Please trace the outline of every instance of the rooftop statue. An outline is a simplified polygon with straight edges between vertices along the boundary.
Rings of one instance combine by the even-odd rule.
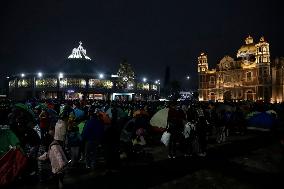
[[[91,60],[91,58],[86,55],[86,50],[82,47],[82,43],[80,40],[78,48],[74,48],[72,51],[72,53],[73,54],[69,55],[68,59],[80,59],[85,58],[83,59]]]

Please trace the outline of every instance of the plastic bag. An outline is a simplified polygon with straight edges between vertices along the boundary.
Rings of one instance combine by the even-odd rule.
[[[161,138],[161,142],[166,146],[168,146],[171,134],[169,132],[165,131],[162,136]]]
[[[185,123],[183,134],[185,138],[189,138],[194,130],[195,130],[195,128],[194,124],[193,124],[189,122],[186,124]]]

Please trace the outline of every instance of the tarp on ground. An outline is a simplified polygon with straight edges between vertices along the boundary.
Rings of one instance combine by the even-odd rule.
[[[265,131],[269,131],[272,127],[276,120],[275,119],[273,116],[265,112],[261,112],[261,113],[255,115],[248,119],[248,129],[253,129]]]
[[[249,113],[246,115],[246,118],[247,120],[258,114],[259,114],[262,112],[254,111]]]

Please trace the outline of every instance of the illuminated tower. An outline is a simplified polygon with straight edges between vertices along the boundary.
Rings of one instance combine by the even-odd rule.
[[[198,66],[199,84],[199,100],[207,100],[208,96],[207,82],[206,75],[206,74],[208,70],[208,66],[207,55],[205,53],[201,53],[199,57],[198,58]]]
[[[208,69],[207,55],[205,53],[201,53],[201,54],[198,58],[198,73],[206,72]]]
[[[258,86],[257,95],[259,99],[259,100],[263,100],[270,101],[271,91],[271,75],[270,64],[271,64],[270,60],[269,43],[266,42],[264,38],[265,37],[261,37],[259,42],[255,45],[256,47],[256,53],[255,55],[257,68],[258,68],[257,72],[258,78]]]

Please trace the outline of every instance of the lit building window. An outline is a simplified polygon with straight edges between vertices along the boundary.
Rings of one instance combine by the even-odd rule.
[[[153,90],[157,91],[158,90],[158,86],[156,85],[152,85],[152,90]]]
[[[113,86],[113,82],[109,80],[92,79],[91,79],[89,81],[89,87],[92,88],[102,88],[111,89]]]
[[[11,88],[16,87],[16,81],[15,80],[11,80],[10,82],[9,80],[9,87],[13,87]]]
[[[18,81],[18,87],[21,88],[31,87],[31,80],[25,79],[21,79],[19,80]]]
[[[137,89],[144,90],[149,90],[150,88],[150,87],[148,83],[138,83],[137,85]]]
[[[85,88],[86,84],[86,80],[85,79],[75,78],[64,78],[60,80],[60,85],[61,89],[63,87],[70,87]]]
[[[57,79],[51,78],[45,78],[43,79],[37,79],[36,82],[36,87],[43,88],[47,88],[45,87],[50,88],[48,87],[52,88],[57,86]]]

